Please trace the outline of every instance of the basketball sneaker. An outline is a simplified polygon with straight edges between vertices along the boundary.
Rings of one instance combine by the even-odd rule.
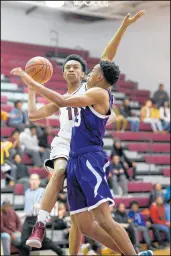
[[[31,247],[40,248],[42,247],[42,242],[44,238],[45,232],[45,227],[44,223],[40,222],[36,222],[35,226],[33,228],[31,236],[30,236],[26,242],[26,245]]]
[[[145,251],[141,252],[137,255],[140,256],[153,256],[154,255],[152,251],[150,250]]]

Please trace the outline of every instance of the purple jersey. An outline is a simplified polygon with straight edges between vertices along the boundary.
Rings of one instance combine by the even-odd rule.
[[[71,146],[70,148],[72,152],[77,152],[81,148],[83,148],[91,146],[98,146],[103,147],[103,139],[105,131],[105,127],[108,119],[111,113],[111,110],[113,102],[113,97],[110,91],[107,92],[109,93],[110,109],[108,115],[103,115],[97,112],[96,111],[92,106],[80,108],[75,120],[74,126],[72,129],[72,135]]]
[[[92,106],[90,107],[80,108],[79,112],[76,118],[72,132],[71,144],[70,157],[67,167],[67,186],[68,200],[70,208],[70,214],[76,214],[85,211],[89,211],[97,207],[101,204],[107,202],[111,205],[115,204],[114,203],[107,181],[109,170],[109,164],[108,157],[105,151],[103,151],[103,139],[105,131],[105,127],[108,119],[111,113],[111,109],[113,102],[113,97],[108,90],[109,96],[110,107],[108,115],[102,115],[96,112]]]

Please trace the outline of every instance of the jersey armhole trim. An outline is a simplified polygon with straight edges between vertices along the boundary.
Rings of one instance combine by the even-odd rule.
[[[94,114],[98,117],[102,119],[105,119],[109,117],[111,115],[103,115],[99,113],[91,106],[89,106],[89,108],[93,113]]]

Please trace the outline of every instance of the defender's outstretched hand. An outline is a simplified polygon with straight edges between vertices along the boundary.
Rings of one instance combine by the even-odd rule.
[[[141,10],[133,17],[132,18],[130,13],[126,14],[128,15],[124,18],[122,25],[127,27],[128,26],[134,23],[142,16],[146,13],[145,10]]]

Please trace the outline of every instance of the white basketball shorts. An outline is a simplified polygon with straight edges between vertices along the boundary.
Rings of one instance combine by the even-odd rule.
[[[54,166],[53,161],[58,158],[65,158],[68,162],[69,157],[70,147],[70,142],[67,140],[61,137],[59,137],[55,136],[51,144],[51,146],[50,159],[45,160],[44,165],[46,170],[51,173],[54,171]]]

